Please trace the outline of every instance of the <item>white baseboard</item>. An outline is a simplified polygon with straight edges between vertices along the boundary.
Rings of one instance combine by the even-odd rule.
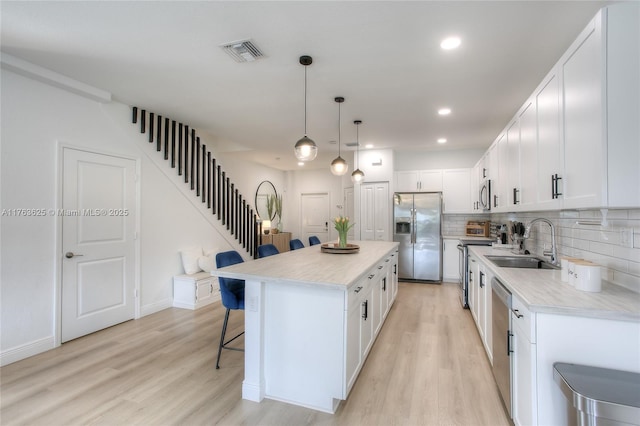
[[[50,336],[4,351],[0,352],[0,366],[4,366],[12,363],[38,354],[56,348],[54,336]]]
[[[173,298],[168,298],[163,300],[142,306],[140,310],[141,316],[142,317],[158,312],[165,309],[173,307]]]

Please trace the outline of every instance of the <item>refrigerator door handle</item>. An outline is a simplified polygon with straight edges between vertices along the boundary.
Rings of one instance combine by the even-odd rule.
[[[411,234],[411,244],[415,244],[417,239],[416,232],[416,209],[412,207],[411,212],[411,216],[412,214],[411,221],[411,227],[412,225]]]

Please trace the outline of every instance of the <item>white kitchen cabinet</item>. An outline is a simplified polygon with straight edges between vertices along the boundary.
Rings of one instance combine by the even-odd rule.
[[[446,169],[442,171],[443,212],[444,213],[470,213],[470,201],[471,197],[470,188],[470,170],[466,168],[464,169]]]
[[[476,326],[489,360],[492,364],[492,339],[491,296],[491,286],[490,281],[492,277],[491,271],[485,266],[479,258],[470,253],[469,258],[469,307],[475,322]]]
[[[443,239],[443,281],[458,283],[460,279],[459,276],[459,254],[460,252],[457,247],[460,239]]]
[[[536,106],[533,99],[526,102],[520,113],[518,118],[519,124],[519,147],[517,155],[518,161],[516,166],[515,159],[516,153],[513,154],[514,159],[514,163],[510,165],[510,173],[513,173],[512,182],[518,183],[510,190],[510,198],[511,206],[509,210],[515,210],[528,211],[537,201],[537,195],[538,191],[537,182],[538,165],[537,150],[537,115]]]
[[[537,401],[535,390],[536,386],[535,343],[535,317],[515,295],[512,299],[511,329],[512,385],[512,418],[516,426],[525,426],[537,424],[537,415],[536,411]]]
[[[604,61],[603,54],[602,25],[600,19],[593,19],[561,61],[561,70],[563,81],[564,105],[564,145],[565,161],[563,201],[564,208],[594,207],[606,204],[606,143],[603,143],[603,90],[602,86]]]
[[[438,192],[442,191],[442,170],[435,169],[433,170],[405,171],[399,171],[395,173],[395,187],[396,192]]]
[[[471,169],[470,174],[470,183],[471,203],[471,207],[470,211],[473,213],[481,213],[482,210],[479,199],[480,179],[480,175],[482,167],[481,161],[478,161],[475,166]]]
[[[475,323],[477,327],[479,322],[478,320],[479,292],[478,284],[479,282],[479,262],[476,256],[470,254],[468,257],[468,275],[469,273],[468,280],[469,289],[468,300],[469,308]]]
[[[478,277],[478,299],[479,303],[478,308],[478,320],[484,347],[491,364],[492,362],[492,321],[491,284],[491,272],[480,262]]]
[[[560,84],[556,66],[547,76],[534,94],[537,117],[537,168],[536,172],[537,190],[537,199],[530,209],[541,210],[555,210],[561,207],[562,178],[563,174],[564,154],[562,142],[561,117],[561,99]]]
[[[620,2],[601,9],[568,49],[488,150],[481,161],[483,171],[492,181],[492,211],[498,212],[610,207],[615,208],[634,208],[640,206],[640,136],[640,128],[637,124],[640,109],[640,2]]]
[[[394,256],[390,255],[373,268],[356,284],[350,288],[348,295],[348,308],[346,314],[346,347],[345,366],[347,382],[347,393],[349,392],[382,326],[390,305],[390,294],[387,290],[388,278],[394,270]]]
[[[390,213],[391,199],[389,193],[389,186],[388,182],[378,182],[361,184],[360,192],[361,196],[360,213],[360,240],[390,241]]]
[[[201,272],[193,274],[184,274],[173,277],[173,307],[189,309],[197,309],[221,299],[217,278],[213,277],[210,272]]]
[[[640,158],[640,129],[636,122],[640,112],[640,78],[640,5],[636,2],[626,2],[601,9],[561,59],[559,64],[562,81],[563,105],[564,162],[563,189],[563,208],[620,207],[631,207],[640,205],[640,170],[637,166]]]
[[[508,188],[510,185],[508,169],[510,165],[509,158],[509,139],[510,133],[514,133],[513,127],[517,128],[517,122],[512,122],[507,128],[496,140],[493,146],[490,150],[492,162],[496,165],[492,167],[492,185],[491,189],[492,201],[491,212],[501,212],[505,211],[508,204]],[[513,135],[510,136],[513,140]]]

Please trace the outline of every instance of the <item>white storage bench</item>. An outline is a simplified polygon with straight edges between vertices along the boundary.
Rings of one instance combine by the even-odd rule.
[[[210,272],[202,272],[191,274],[186,274],[174,276],[173,281],[173,307],[189,309],[196,309],[221,299],[219,287],[216,277],[211,276]]]

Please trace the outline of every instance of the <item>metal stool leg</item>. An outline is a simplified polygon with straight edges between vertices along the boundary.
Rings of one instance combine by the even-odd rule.
[[[221,336],[218,353],[217,357],[216,368],[217,369],[219,369],[219,362],[223,346],[224,346],[224,339],[226,332],[230,310],[227,307],[221,335]]]

